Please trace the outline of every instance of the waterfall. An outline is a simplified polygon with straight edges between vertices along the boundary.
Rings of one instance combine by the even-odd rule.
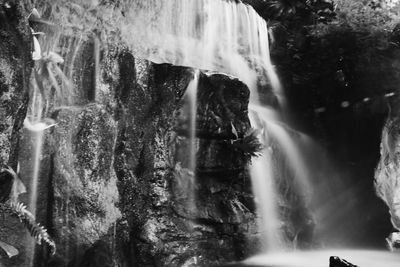
[[[258,84],[266,84],[264,73],[268,75],[277,95],[280,95],[279,81],[270,63],[267,23],[256,12],[252,7],[241,2],[217,0],[150,0],[148,1],[133,1],[127,5],[127,10],[123,19],[120,23],[122,38],[129,44],[137,56],[147,59],[156,63],[170,63],[176,65],[192,67],[198,69],[216,71],[238,77],[251,88],[255,89]],[[257,99],[256,91],[254,90],[252,97]]]
[[[190,82],[186,91],[190,108],[190,149],[189,169],[195,173],[196,165],[196,132],[197,110],[197,97],[199,78],[199,74],[200,74],[198,70],[196,70],[194,74],[194,76],[191,82]]]
[[[35,144],[33,160],[34,164],[33,174],[32,175],[31,187],[30,207],[32,214],[36,214],[36,208],[38,185],[38,181],[40,169],[40,161],[42,148],[43,138],[43,131],[39,131],[35,133],[34,134]]]
[[[261,218],[261,221],[259,225],[259,231],[261,234],[261,243],[263,247],[263,250],[269,251],[274,250],[279,250],[282,245],[282,238],[279,232],[279,226],[280,222],[277,209],[277,195],[274,180],[274,174],[272,160],[272,151],[268,145],[269,139],[268,133],[264,131],[260,139],[264,146],[261,156],[252,159],[250,167],[250,173],[252,181],[252,187],[256,202],[257,207],[257,211]],[[250,119],[252,127],[263,128],[267,126],[265,121],[260,120],[256,113],[250,111]]]
[[[188,196],[187,208],[189,211],[196,212],[196,194],[195,190],[196,180],[196,164],[197,142],[196,130],[197,114],[197,96],[200,73],[199,70],[195,70],[193,78],[189,84],[186,91],[189,107],[190,118],[189,131],[189,161],[188,168],[192,173],[192,175],[188,175],[186,178],[190,180],[183,184],[187,184],[186,192]]]
[[[259,88],[264,88],[269,85],[282,107],[286,106],[279,79],[270,60],[268,30],[266,21],[259,16],[251,6],[236,1],[196,0],[152,0],[144,2],[132,1],[126,8],[124,19],[120,22],[122,38],[126,41],[137,56],[147,59],[156,63],[167,63],[222,73],[237,77],[245,83],[250,88],[250,109],[254,108],[251,115],[252,127],[264,129],[260,141],[266,146],[261,157],[253,159],[250,167],[250,171],[258,212],[261,217],[260,230],[265,248],[269,250],[282,248],[282,240],[279,217],[273,160],[269,146],[271,141],[279,143],[291,163],[293,172],[300,180],[299,184],[306,188],[307,173],[294,142],[286,131],[272,116],[265,112],[266,108],[261,106],[258,94]],[[191,126],[190,167],[193,171],[195,164],[194,144],[195,96],[195,78],[188,87],[188,94],[191,98]]]
[[[37,200],[39,175],[40,171],[40,165],[42,150],[44,131],[49,128],[55,125],[43,121],[43,111],[45,108],[45,101],[41,94],[36,86],[32,86],[31,101],[31,105],[27,116],[24,121],[24,127],[30,131],[28,138],[31,138],[33,141],[33,151],[31,151],[32,155],[33,171],[32,176],[30,177],[29,206],[31,211],[35,216],[36,212]]]
[[[301,180],[306,181],[308,173],[304,172],[305,167],[292,139],[285,126],[268,113],[266,108],[262,106],[258,94],[259,89],[271,88],[278,99],[281,106],[285,107],[285,101],[280,82],[272,64],[269,52],[268,24],[257,13],[251,6],[237,1],[211,0],[153,0],[141,1],[131,0],[120,3],[124,16],[119,15],[115,22],[121,36],[136,57],[146,59],[156,63],[169,63],[174,65],[191,67],[198,70],[204,70],[227,74],[238,78],[248,86],[251,92],[250,97],[250,108],[254,111],[251,115],[252,127],[264,129],[260,141],[266,146],[261,157],[253,159],[250,170],[258,211],[262,218],[260,228],[267,249],[280,249],[282,240],[276,190],[273,157],[270,147],[270,142],[278,142],[285,151],[288,159],[292,164],[293,171]],[[187,93],[191,106],[189,160],[189,167],[194,173],[196,166],[196,98],[199,73],[197,70],[193,79],[188,86]],[[95,39],[94,63],[95,67],[94,78],[95,82],[99,78],[98,67],[100,58],[99,45]],[[71,67],[77,53],[81,39],[71,43],[76,45],[75,51],[65,65]],[[93,89],[92,101],[96,99],[96,82]],[[307,184],[305,181],[298,184]],[[71,70],[65,74],[70,75]]]

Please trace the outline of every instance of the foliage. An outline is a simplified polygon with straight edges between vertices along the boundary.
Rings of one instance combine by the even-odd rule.
[[[55,254],[56,248],[55,242],[51,238],[44,227],[37,223],[36,222],[34,217],[31,212],[28,211],[26,207],[23,203],[15,202],[9,202],[8,205],[10,208],[13,215],[19,218],[19,219],[29,231],[31,235],[35,240],[37,244],[41,245],[43,241],[50,247],[51,254]]]
[[[46,88],[54,88],[60,99],[64,94],[62,90],[57,79],[58,77],[62,82],[62,83],[69,92],[72,87],[71,83],[58,65],[64,62],[63,58],[55,52],[47,52],[42,55],[41,59],[39,59],[37,65],[34,69],[34,80],[44,100],[48,100],[49,98],[50,92],[47,91]]]
[[[17,174],[13,170],[10,166],[4,166],[0,173],[0,177],[7,177],[7,184],[2,184],[0,192],[3,194],[8,194],[8,196],[0,196],[2,200],[7,200],[6,202],[2,201],[0,204],[4,206],[9,212],[20,220],[28,230],[32,236],[40,246],[43,242],[47,244],[50,248],[51,253],[54,254],[56,249],[55,242],[51,238],[44,227],[37,223],[36,222],[34,217],[31,212],[28,211],[25,205],[16,201],[18,194],[24,192],[25,188],[22,190],[14,187],[18,186],[20,181]],[[13,247],[5,243],[0,241],[0,247],[4,249],[9,256],[10,257],[17,255],[18,251]],[[7,190],[3,190],[3,186],[7,186]],[[19,192],[12,192],[16,190]],[[12,181],[9,181],[10,177]],[[10,190],[12,186],[13,190]],[[8,184],[13,184],[11,186]],[[14,197],[13,194],[16,194]]]
[[[258,156],[260,155],[263,148],[263,145],[260,143],[259,138],[259,130],[253,129],[249,129],[242,138],[236,138],[238,139],[232,141],[232,144],[235,149],[242,151],[245,155],[249,157]]]
[[[317,25],[312,32],[315,35],[322,35],[328,33],[333,29],[345,29],[357,32],[368,32],[372,34],[379,32],[384,32],[389,33],[399,21],[400,13],[399,5],[390,6],[383,3],[383,1],[369,1],[357,0],[353,1],[347,0],[335,0],[335,13],[337,14],[337,18],[330,25]]]
[[[19,254],[19,251],[14,247],[8,244],[1,241],[0,242],[0,248],[2,248],[6,253],[9,258],[13,257]]]
[[[326,21],[328,18],[333,16],[334,14],[329,11],[333,10],[332,1],[314,0],[273,0],[266,3],[267,8],[271,10],[269,16],[281,20],[285,20],[292,19],[299,15],[301,16],[310,18],[313,21]]]
[[[123,16],[122,11],[118,3],[113,3],[113,1],[107,1],[87,0],[56,0],[52,1],[42,0],[35,0],[34,4],[43,16],[52,29],[57,31],[65,36],[81,36],[81,38],[86,38],[95,34],[101,39],[103,44],[107,43],[107,38],[117,35],[118,24],[117,26],[118,18]]]
[[[330,0],[247,0],[245,1],[252,5],[263,18],[270,22],[276,21],[286,26],[293,26],[297,25],[299,26],[313,24],[317,22],[323,22],[325,23],[331,20],[335,17],[335,13],[333,11],[333,2]]]

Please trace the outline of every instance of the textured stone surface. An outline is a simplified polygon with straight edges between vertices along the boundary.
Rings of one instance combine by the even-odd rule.
[[[28,12],[21,1],[2,1],[0,4],[0,164],[7,164],[16,169],[17,165],[18,149],[18,145],[23,121],[26,114],[28,98],[28,87],[32,64],[31,55],[31,36],[27,19]],[[7,210],[1,207],[0,230],[0,240],[13,246],[23,252],[27,243],[32,241],[27,236],[27,232],[17,218],[11,216]],[[15,258],[9,259],[2,250],[0,257],[0,266],[23,266],[25,259]]]
[[[24,5],[19,1],[3,1],[0,5],[0,97],[0,163],[5,164],[10,163],[15,169],[17,155],[16,151],[19,135],[19,131],[22,126],[23,119],[25,118],[28,96],[27,97],[29,80],[32,65],[31,54],[31,37],[27,19],[27,12]]]
[[[388,206],[393,226],[398,230],[400,230],[400,156],[400,121],[398,117],[392,117],[394,118],[389,118],[384,127],[382,132],[381,153],[381,158],[375,173],[375,186],[377,194]]]
[[[95,66],[95,42],[91,38],[79,40],[77,36],[61,36],[53,45],[69,48],[62,51],[65,62],[63,69],[74,85],[71,102],[61,107],[51,104],[47,115],[56,121],[56,126],[46,131],[40,176],[38,215],[40,222],[48,227],[51,235],[55,238],[58,250],[53,258],[39,252],[36,262],[38,266],[47,262],[52,266],[201,266],[242,259],[253,252],[258,243],[257,222],[250,182],[246,166],[249,159],[240,149],[232,146],[233,141],[244,136],[250,127],[247,112],[249,92],[246,86],[236,79],[222,75],[201,75],[198,98],[198,142],[196,178],[191,192],[187,187],[193,180],[193,173],[187,169],[188,134],[187,118],[184,114],[183,95],[193,75],[193,69],[162,64],[158,65],[136,57],[120,43],[101,44],[101,65]],[[24,150],[33,151],[32,140],[24,135],[19,153],[21,162],[29,163],[32,159],[29,154],[23,155]],[[31,177],[31,168],[25,168],[21,173],[27,183]],[[14,228],[5,228],[4,236],[19,239],[9,231],[20,231]],[[17,122],[6,122],[17,130],[25,114]],[[12,136],[9,132],[4,141],[9,149]],[[26,86],[23,80],[17,80],[17,86]],[[13,69],[19,62],[7,62]],[[3,79],[8,88],[12,88],[10,81]],[[4,161],[11,150],[4,150]],[[24,254],[15,260],[23,261]],[[16,223],[7,218],[8,223]]]
[[[115,146],[116,134],[116,124],[110,115],[101,105],[91,104],[81,108],[64,108],[56,111],[54,119],[58,122],[52,133],[54,151],[52,156],[53,166],[51,181],[52,188],[54,194],[53,198],[52,217],[55,236],[60,243],[68,243],[66,247],[61,246],[58,253],[69,259],[69,250],[77,250],[79,255],[81,247],[88,247],[107,234],[109,230],[120,216],[120,212],[116,206],[118,201],[117,180],[113,167],[114,157],[112,152]]]

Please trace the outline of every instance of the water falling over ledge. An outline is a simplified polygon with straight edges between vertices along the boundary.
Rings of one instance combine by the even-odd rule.
[[[251,6],[236,1],[194,0],[151,0],[144,3],[135,1],[128,6],[125,18],[121,23],[121,31],[122,39],[126,41],[138,57],[145,58],[156,63],[168,63],[181,66],[188,66],[193,68],[220,72],[237,77],[247,84],[253,91],[251,98],[258,99],[256,87],[261,83],[265,86],[268,82],[266,76],[279,99],[282,95],[279,80],[270,61],[267,23],[256,12]]]

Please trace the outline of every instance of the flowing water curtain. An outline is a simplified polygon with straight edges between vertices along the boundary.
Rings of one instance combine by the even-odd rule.
[[[271,76],[271,84],[277,84],[276,77],[272,75],[271,70],[268,43],[268,32],[266,22],[255,11],[251,6],[231,1],[198,0],[172,0],[168,1],[152,0],[144,3],[140,1],[131,1],[126,4],[124,12],[125,16],[119,22],[122,38],[139,57],[145,58],[157,63],[170,63],[175,65],[188,66],[200,69],[210,70],[228,74],[238,77],[254,90],[264,73]]]

